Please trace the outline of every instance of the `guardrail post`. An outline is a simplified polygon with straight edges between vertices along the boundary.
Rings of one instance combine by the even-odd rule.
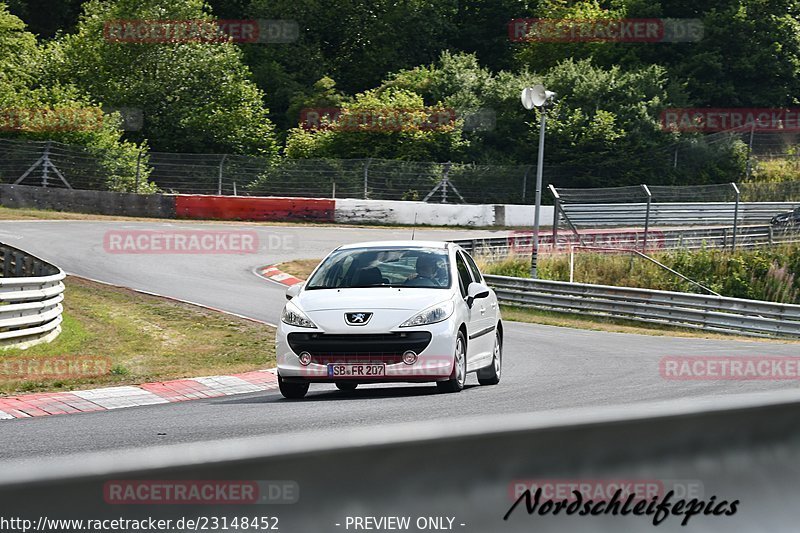
[[[553,252],[557,251],[557,245],[558,229],[561,199],[556,189],[552,184],[548,184],[548,188],[553,196],[555,200],[554,207],[554,212],[552,228],[552,240]]]
[[[49,176],[48,177],[49,157],[52,141],[47,141],[43,157],[42,173],[42,177],[41,186],[47,189]]]
[[[643,183],[641,186],[647,196],[647,200],[645,222],[643,241],[642,251],[645,252],[647,251],[647,244],[649,228],[651,206],[652,196],[650,192],[648,187]]]
[[[755,122],[751,125],[751,129],[749,139],[747,155],[746,172],[746,179],[749,180],[752,170],[752,149],[754,137]]]
[[[217,194],[221,196],[222,194],[223,171],[223,166],[225,161],[227,157],[227,154],[223,154],[219,165],[218,178],[218,189]]]
[[[364,168],[363,177],[363,195],[364,199],[368,199],[368,172],[371,161],[371,158],[367,158]]]
[[[768,229],[768,234],[769,244],[771,247],[774,243],[773,239],[774,239],[773,227],[770,225]]]
[[[740,191],[736,183],[731,182],[731,185],[735,193],[735,205],[734,212],[733,231],[733,235],[732,250],[735,251],[736,247],[737,234],[738,226],[738,218],[740,198]]]
[[[23,254],[15,252],[13,253],[14,265],[14,277],[19,277],[23,276]]]
[[[139,186],[141,173],[141,166],[142,150],[139,150],[137,156],[136,172],[135,179],[135,184],[134,193],[138,193]]]
[[[574,248],[571,243],[569,246],[569,254],[570,252],[569,261],[569,282],[572,283],[574,282]]]
[[[522,197],[522,201],[524,204],[527,193],[527,184],[529,172],[531,168],[531,165],[527,165],[525,169],[524,175],[523,178]]]

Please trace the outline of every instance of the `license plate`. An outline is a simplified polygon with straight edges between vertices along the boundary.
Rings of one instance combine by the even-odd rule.
[[[333,378],[340,377],[350,378],[357,377],[380,377],[385,376],[385,364],[328,364],[328,376]]]

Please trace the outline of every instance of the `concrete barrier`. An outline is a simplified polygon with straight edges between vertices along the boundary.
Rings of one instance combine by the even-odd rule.
[[[49,188],[19,185],[0,184],[0,205],[11,208],[28,208],[93,214],[161,218],[175,218],[175,203],[173,196],[156,194],[148,195],[102,191]]]
[[[335,201],[327,199],[234,196],[190,195],[178,195],[174,197],[176,217],[180,218],[226,220],[270,221],[306,221],[329,222],[334,221],[334,213]]]
[[[483,227],[495,225],[494,205],[454,204],[429,203],[421,202],[348,199],[336,199],[335,221],[349,223],[376,223],[414,225],[437,225]]]
[[[533,227],[535,211],[534,205],[508,205],[495,205],[495,225],[509,227]],[[544,226],[552,225],[554,217],[554,206],[548,205],[542,205],[540,213],[540,225]]]
[[[730,516],[693,516],[686,527],[681,527],[682,516],[667,516],[656,531],[793,531],[800,515],[794,501],[800,494],[800,391],[790,389],[766,393],[688,398],[684,400],[450,420],[439,420],[398,425],[198,443],[137,450],[117,450],[66,458],[38,459],[25,465],[0,464],[0,493],[7,515],[36,520],[40,518],[175,518],[263,516],[278,517],[280,531],[346,531],[347,516],[452,517],[452,530],[468,532],[507,531],[573,531],[588,532],[653,531],[653,516],[602,516],[528,515],[524,503],[505,520],[519,483],[553,480],[580,482],[644,482],[679,491],[671,500],[695,498],[716,504],[738,501],[737,512]],[[160,480],[218,480],[275,481],[293,491],[283,504],[226,505],[216,501],[205,505],[125,505],[109,502],[108,483],[155,481]]]
[[[109,215],[166,218],[266,221],[313,221],[322,222],[438,225],[478,227],[495,226],[498,211],[501,219],[513,218],[513,225],[532,225],[533,209],[529,206],[505,206],[348,199],[286,198],[269,197],[194,195],[142,195],[101,191],[74,190],[0,184],[0,205],[13,208],[30,208]],[[549,211],[543,210],[542,220],[545,225],[552,217],[552,206]]]

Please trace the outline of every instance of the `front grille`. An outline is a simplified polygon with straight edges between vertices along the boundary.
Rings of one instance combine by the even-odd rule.
[[[375,363],[396,364],[402,362],[402,354],[406,351],[410,350],[419,354],[428,346],[431,340],[431,334],[427,332],[418,332],[379,334],[334,334],[302,333],[296,332],[288,334],[288,342],[293,352],[297,354],[307,350],[312,356],[312,363],[320,364],[339,363]]]

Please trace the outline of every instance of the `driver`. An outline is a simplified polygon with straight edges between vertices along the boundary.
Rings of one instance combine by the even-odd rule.
[[[434,277],[438,269],[436,258],[430,255],[420,255],[417,259],[415,267],[416,273],[410,277],[406,282],[408,284],[425,286],[429,286],[432,284],[439,285],[438,281]]]

